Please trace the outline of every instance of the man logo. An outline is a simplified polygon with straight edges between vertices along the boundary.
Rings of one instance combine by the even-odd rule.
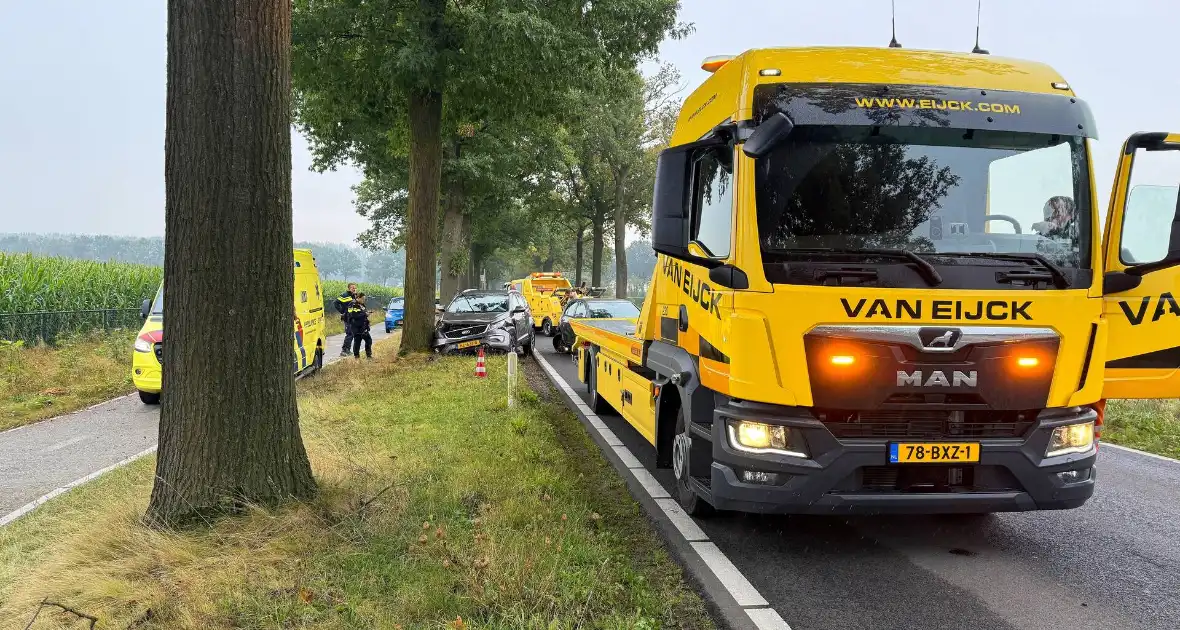
[[[924,349],[931,351],[939,351],[946,352],[954,350],[962,335],[960,329],[942,328],[923,328],[918,331],[918,335]]]
[[[901,387],[977,387],[978,373],[974,370],[966,372],[953,371],[950,378],[942,371],[933,371],[926,377],[921,370],[908,373],[900,369],[897,373],[896,386]]]

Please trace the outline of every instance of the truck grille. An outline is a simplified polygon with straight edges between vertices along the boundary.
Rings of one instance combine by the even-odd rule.
[[[489,325],[483,324],[476,325],[468,324],[456,324],[444,323],[441,330],[444,336],[448,338],[456,339],[485,333]]]
[[[163,361],[163,351],[162,342],[158,342],[153,345],[153,351],[155,356],[157,360],[162,367]]]
[[[817,410],[816,415],[836,438],[860,439],[887,438],[1015,438],[1023,436],[1034,423],[1036,412],[995,411],[902,410],[886,410],[860,411]]]

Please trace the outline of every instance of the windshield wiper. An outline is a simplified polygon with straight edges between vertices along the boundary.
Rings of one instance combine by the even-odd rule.
[[[1046,269],[1054,284],[1060,289],[1066,289],[1072,287],[1072,282],[1061,268],[1041,253],[1016,253],[966,252],[939,252],[939,256],[973,257],[1000,260],[1018,261],[1027,264],[1038,264]]]
[[[936,268],[928,261],[913,252],[900,249],[866,249],[844,248],[789,248],[774,251],[781,254],[806,253],[875,256],[906,260],[915,265],[920,276],[931,286],[938,286],[944,281]]]

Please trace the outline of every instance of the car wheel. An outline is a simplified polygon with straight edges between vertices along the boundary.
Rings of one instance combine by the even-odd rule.
[[[389,326],[386,326],[385,329],[386,334],[389,334],[393,331],[393,327]]]
[[[156,405],[160,403],[161,394],[141,391],[138,391],[139,397],[144,404],[151,405]]]
[[[563,344],[563,335],[559,334],[553,337],[553,346],[555,351],[559,353],[566,353],[570,350]]]
[[[529,335],[522,347],[523,352],[523,356],[528,357],[533,356],[535,340],[534,334],[530,331]]]
[[[552,323],[549,319],[544,319],[542,326],[542,333],[546,336],[553,336],[554,333]]]
[[[677,409],[677,417],[673,447],[673,471],[676,478],[678,503],[689,515],[701,517],[711,515],[715,511],[712,505],[698,495],[689,482],[691,471],[691,459],[692,441],[691,434],[687,431],[683,407]]]

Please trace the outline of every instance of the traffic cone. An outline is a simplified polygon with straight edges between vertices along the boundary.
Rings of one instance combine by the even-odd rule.
[[[482,346],[481,346],[478,352],[475,372],[475,376],[479,378],[486,378],[487,374],[486,372],[485,355]]]

